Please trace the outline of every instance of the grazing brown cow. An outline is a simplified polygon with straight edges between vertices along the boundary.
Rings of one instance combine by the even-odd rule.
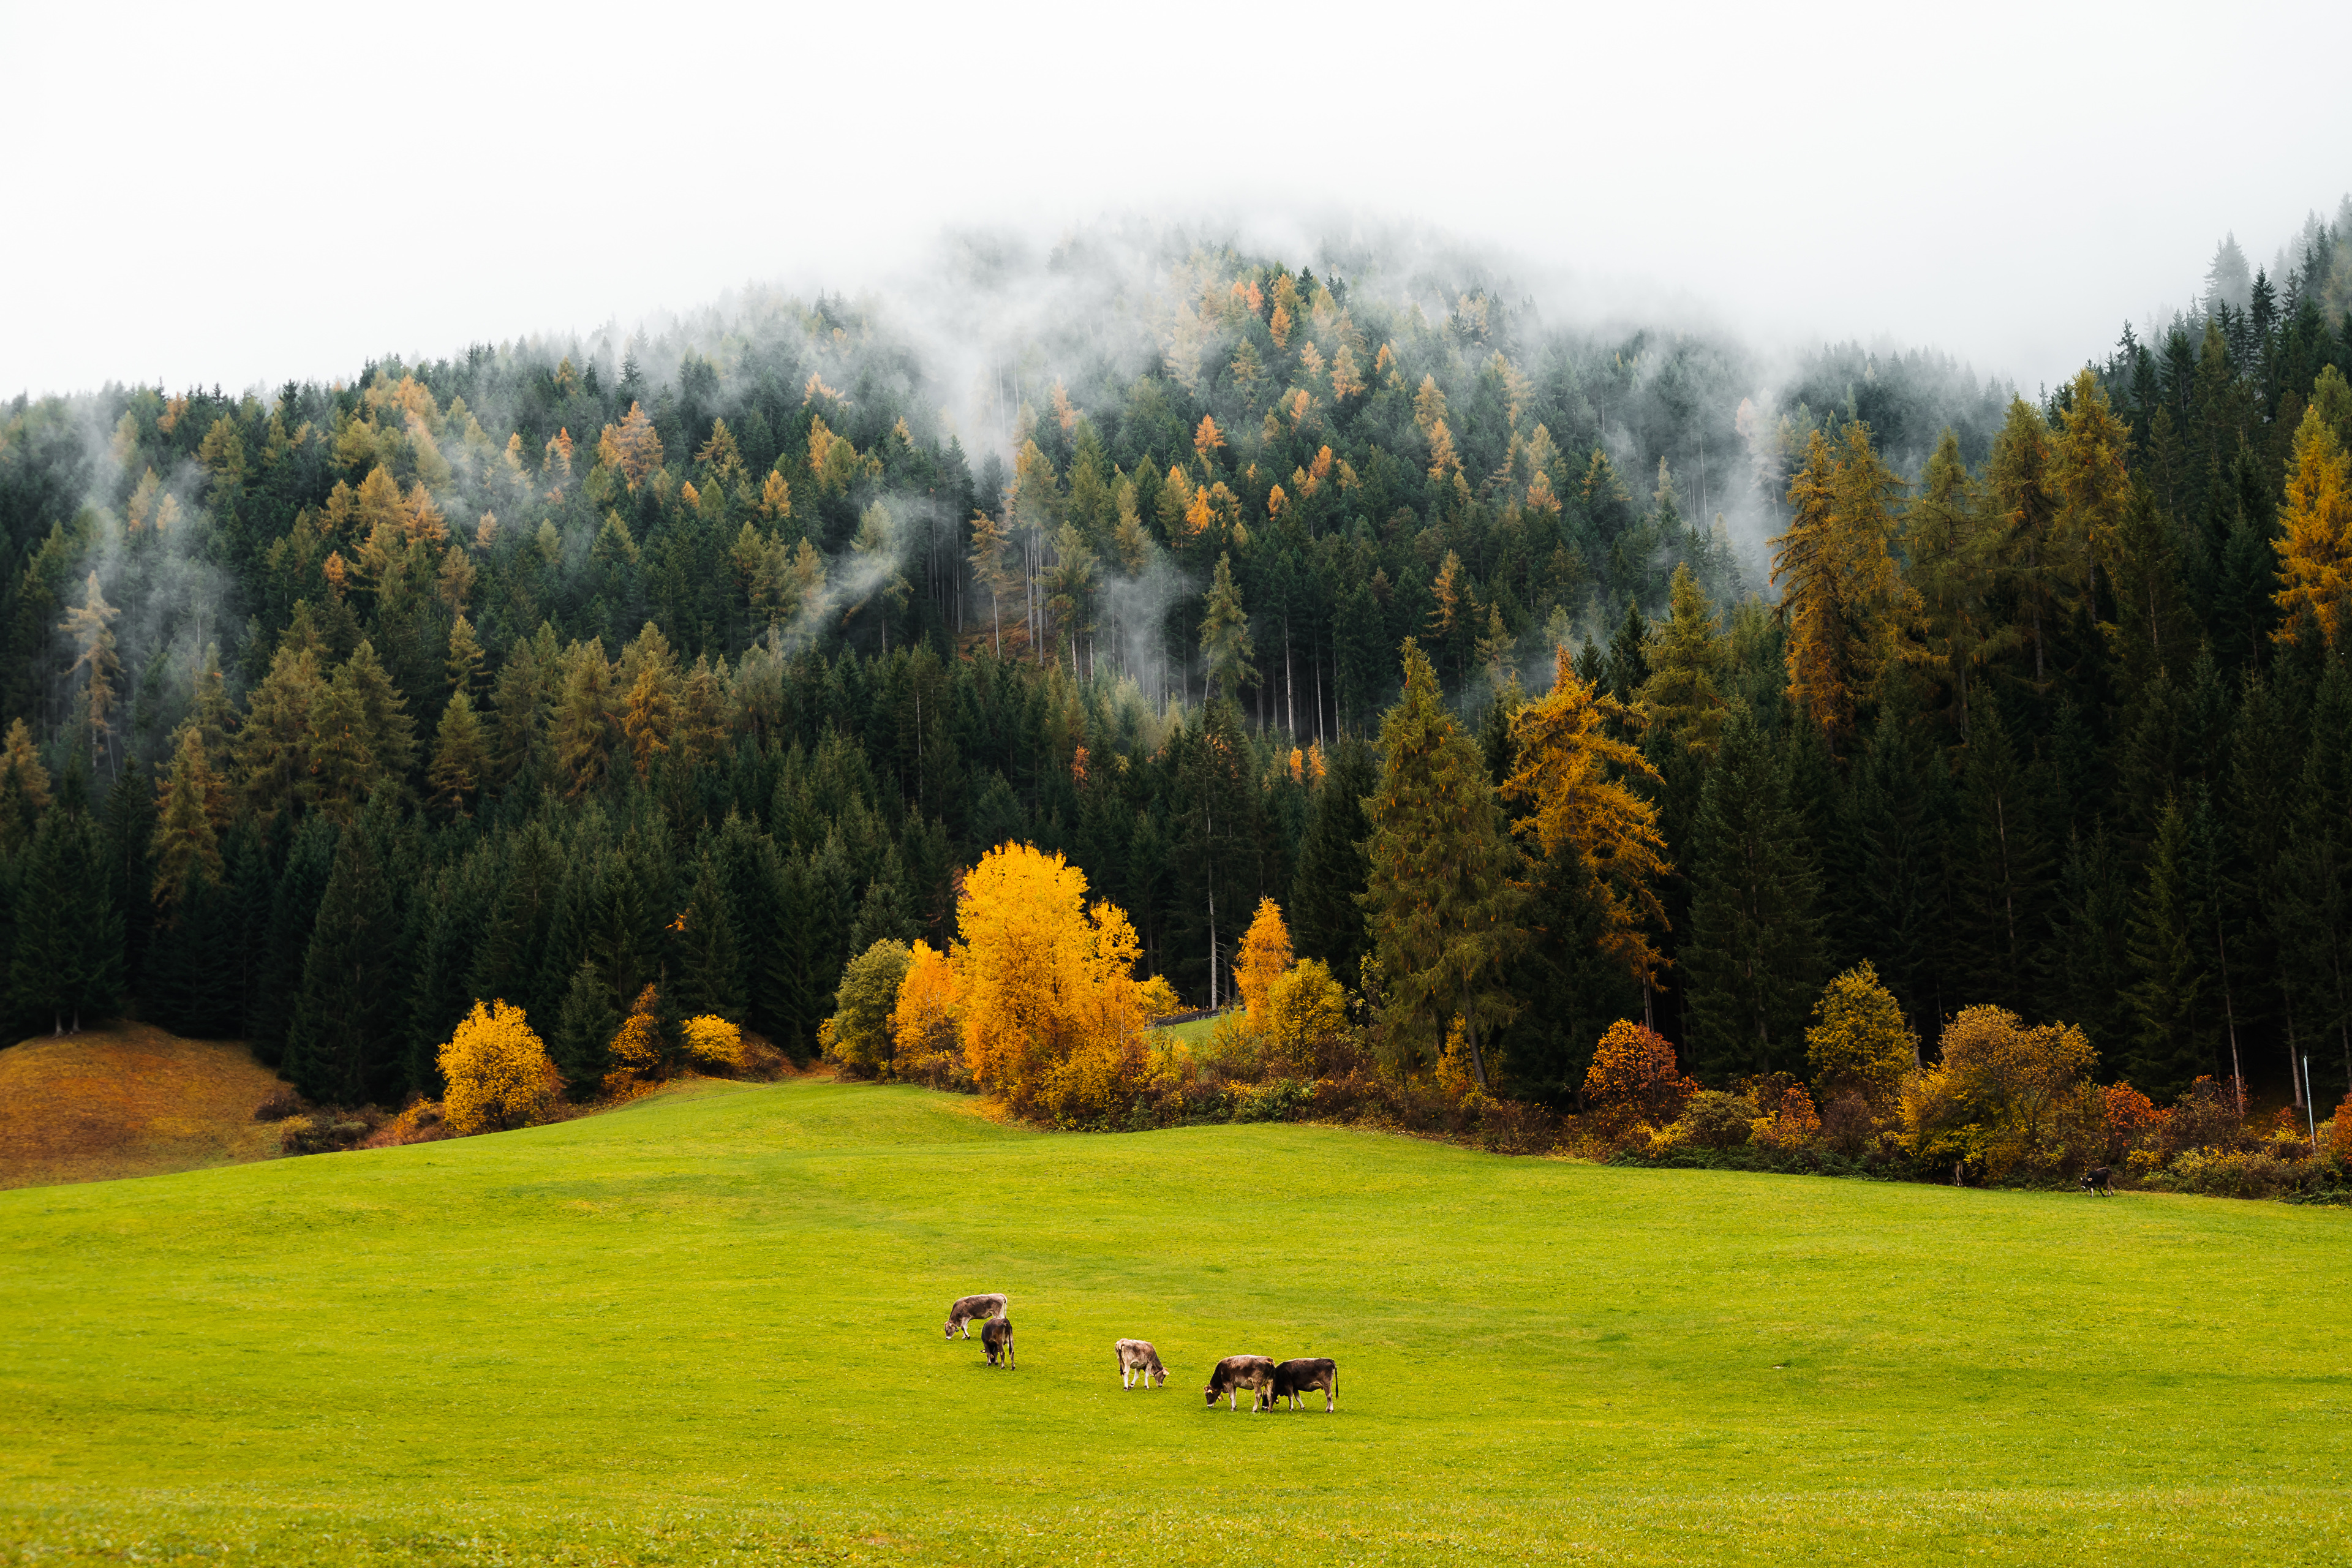
[[[1270,1358],[1257,1355],[1235,1355],[1224,1358],[1217,1363],[1204,1390],[1207,1405],[1213,1408],[1217,1397],[1229,1396],[1232,1409],[1238,1410],[1238,1392],[1245,1388],[1254,1392],[1254,1413],[1265,1405],[1265,1390],[1270,1386],[1276,1365]]]
[[[952,1303],[945,1327],[945,1337],[953,1339],[961,1329],[965,1338],[970,1339],[969,1322],[975,1320],[1003,1317],[1008,1310],[1007,1297],[1001,1293],[967,1296]]]
[[[2101,1166],[2085,1171],[2081,1178],[2081,1186],[2083,1190],[2101,1195],[2112,1195],[2112,1167]]]
[[[1164,1385],[1168,1374],[1154,1348],[1149,1342],[1122,1338],[1117,1342],[1116,1350],[1124,1390],[1135,1385],[1154,1386]]]
[[[1327,1413],[1333,1409],[1336,1391],[1336,1365],[1329,1358],[1298,1358],[1283,1362],[1274,1368],[1267,1403],[1270,1407],[1288,1397],[1294,1410],[1297,1408],[1299,1396],[1304,1393],[1319,1389],[1327,1394]]]
[[[1014,1366],[1013,1330],[1008,1318],[993,1317],[984,1321],[982,1337],[983,1349],[992,1366],[1002,1364],[1009,1369]]]

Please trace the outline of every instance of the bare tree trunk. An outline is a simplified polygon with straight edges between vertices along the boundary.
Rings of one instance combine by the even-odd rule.
[[[1286,694],[1286,724],[1294,742],[1297,733],[1296,720],[1295,682],[1291,656],[1290,626],[1286,616],[1285,622],[1285,660],[1284,665]]]
[[[2245,1114],[2244,1086],[2234,1022],[2234,1008],[2227,963],[2226,942],[2217,921],[2216,939],[2221,972],[2223,982],[2225,1010],[2232,1063],[2232,1076],[2239,1116],[2242,1120]]]

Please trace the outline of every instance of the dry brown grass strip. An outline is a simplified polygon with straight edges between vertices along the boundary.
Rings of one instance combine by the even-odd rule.
[[[252,1120],[255,1108],[282,1087],[240,1042],[184,1039],[150,1026],[124,1023],[62,1037],[33,1037],[0,1053],[0,1188],[115,1179],[268,1159],[278,1153],[280,1128]]]

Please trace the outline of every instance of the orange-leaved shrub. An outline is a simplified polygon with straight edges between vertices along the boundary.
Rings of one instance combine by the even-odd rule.
[[[487,1005],[478,1000],[438,1054],[438,1067],[447,1086],[441,1106],[443,1119],[457,1133],[468,1134],[525,1126],[541,1118],[561,1092],[562,1083],[539,1036],[530,1026],[524,1010],[499,999]]]
[[[1604,1129],[1614,1133],[1630,1131],[1636,1124],[1661,1128],[1674,1122],[1698,1086],[1679,1071],[1673,1046],[1655,1032],[1622,1018],[1612,1024],[1600,1040],[1584,1082],[1584,1100]]]
[[[657,1072],[662,1065],[663,1050],[658,1013],[659,1002],[656,985],[647,984],[639,994],[609,1047],[610,1068],[602,1085],[606,1094],[626,1094]]]

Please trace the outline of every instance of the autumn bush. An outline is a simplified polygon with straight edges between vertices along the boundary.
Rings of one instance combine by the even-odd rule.
[[[689,1061],[706,1070],[725,1072],[740,1070],[746,1063],[746,1048],[740,1026],[717,1015],[702,1015],[685,1020],[680,1029],[683,1048]]]
[[[362,1148],[384,1148],[444,1140],[454,1135],[440,1103],[416,1094],[398,1114],[385,1121],[362,1142]]]
[[[452,1131],[461,1135],[527,1126],[542,1116],[562,1090],[562,1081],[538,1035],[530,1026],[523,1009],[499,999],[488,1004],[478,1001],[438,1053],[438,1067],[446,1085],[441,1113]]]
[[[1946,1026],[1939,1041],[1939,1062],[1905,1077],[1900,1094],[1902,1126],[1911,1153],[1925,1162],[1976,1166],[1993,1181],[2018,1174],[2048,1176],[2085,1167],[2105,1146],[2105,1097],[2088,1077],[2095,1054],[2079,1028],[2060,1024],[2028,1026],[2005,1007],[1978,1005],[1962,1009]]]
[[[1647,1027],[1622,1019],[1611,1024],[1598,1044],[1583,1085],[1584,1100],[1598,1126],[1607,1131],[1624,1131],[1637,1126],[1658,1129],[1675,1121],[1698,1086],[1679,1071],[1673,1045]]]
[[[1880,983],[1874,966],[1866,961],[1832,979],[1818,1000],[1805,1037],[1814,1094],[1824,1102],[1847,1092],[1857,1096],[1875,1117],[1894,1117],[1904,1076],[1918,1067],[1917,1041],[1895,997]]]
[[[1009,842],[987,853],[965,877],[958,905],[958,936],[941,967],[926,963],[919,972],[912,952],[892,1010],[901,1027],[920,1035],[952,1018],[966,1068],[978,1087],[1003,1099],[1014,1111],[1072,1124],[1124,1123],[1137,1080],[1149,1058],[1139,1038],[1145,1023],[1143,987],[1134,975],[1140,945],[1125,913],[1107,901],[1087,902],[1085,875],[1059,855]]]
[[[2241,1110],[2239,1094],[2234,1085],[2201,1075],[2179,1095],[2165,1120],[2160,1135],[2160,1146],[2169,1159],[2192,1151],[2240,1151],[2253,1142]]]
[[[1669,1127],[1664,1148],[1685,1144],[1721,1151],[1747,1143],[1759,1111],[1752,1099],[1744,1094],[1701,1089],[1689,1097],[1678,1120]]]
[[[609,1066],[601,1084],[606,1096],[620,1096],[631,1093],[660,1071],[664,1061],[658,988],[650,984],[643,988],[608,1046],[606,1056]]]

